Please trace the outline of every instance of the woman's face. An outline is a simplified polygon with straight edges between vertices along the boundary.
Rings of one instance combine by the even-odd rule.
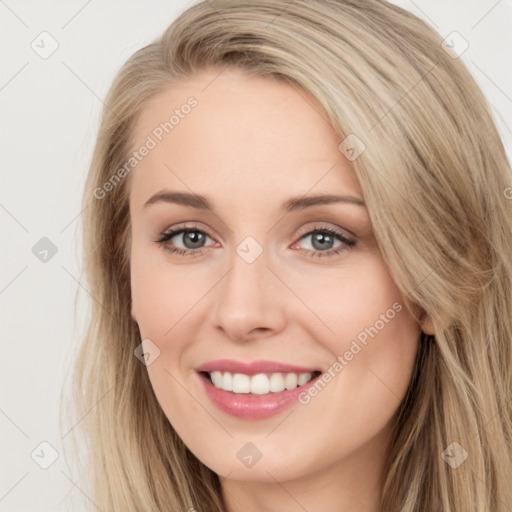
[[[361,189],[351,163],[338,148],[340,141],[317,102],[299,89],[264,78],[249,77],[238,71],[229,70],[204,72],[156,96],[143,112],[134,132],[135,148],[146,146],[130,176],[132,318],[138,323],[147,356],[147,369],[156,397],[173,427],[196,457],[218,474],[237,480],[286,481],[327,471],[373,471],[379,464],[388,439],[390,423],[410,383],[421,329],[405,307],[403,298],[390,276],[375,241]]]

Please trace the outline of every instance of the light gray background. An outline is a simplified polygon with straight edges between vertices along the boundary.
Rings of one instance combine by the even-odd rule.
[[[1,143],[0,224],[1,228],[0,301],[2,328],[0,415],[0,512],[82,510],[80,503],[90,503],[80,476],[73,475],[62,456],[70,435],[62,439],[58,427],[58,411],[61,389],[68,381],[70,364],[82,334],[89,300],[85,286],[78,283],[81,256],[80,227],[81,193],[91,155],[105,95],[116,71],[132,53],[157,37],[189,2],[181,0],[121,1],[78,0],[68,1],[28,1],[0,0],[0,71]],[[396,3],[425,19],[444,37],[456,30],[470,45],[462,56],[491,103],[509,155],[512,148],[512,63],[509,52],[512,47],[512,0],[401,0]],[[33,253],[31,248],[43,237],[49,238],[59,251],[43,263]],[[32,49],[31,44],[49,50],[51,42],[43,33],[47,32],[58,42],[58,49],[44,60]],[[51,450],[39,444],[44,441],[50,443],[60,456],[48,469],[42,469],[30,456],[42,463],[50,460]],[[74,322],[74,300],[79,290],[78,314]]]

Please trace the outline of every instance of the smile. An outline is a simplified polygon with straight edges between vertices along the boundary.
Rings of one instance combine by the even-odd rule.
[[[208,398],[221,411],[235,417],[249,419],[264,419],[277,414],[297,403],[299,395],[310,385],[319,378],[322,372],[318,369],[269,361],[256,361],[249,363],[223,359],[209,362],[195,368]]]
[[[241,373],[235,373],[216,371],[212,372],[207,372],[213,385],[217,388],[226,391],[231,391],[237,394],[250,394],[263,395],[273,393],[281,392],[285,390],[291,390],[308,383],[313,377],[316,372],[294,373],[274,373],[270,374],[260,373],[253,376]]]

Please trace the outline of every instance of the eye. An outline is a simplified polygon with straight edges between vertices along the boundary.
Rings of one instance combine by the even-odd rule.
[[[339,231],[326,226],[315,226],[313,229],[302,235],[299,240],[292,245],[293,249],[300,248],[300,241],[310,239],[309,245],[311,248],[303,249],[312,257],[330,257],[335,256],[347,250],[356,245],[355,241],[349,238]],[[201,249],[209,247],[205,244],[208,238],[214,242],[209,246],[217,244],[205,231],[196,226],[187,226],[185,227],[178,227],[170,231],[161,233],[159,238],[155,242],[161,245],[166,250],[179,256],[194,256],[203,254]]]
[[[311,253],[310,256],[315,257],[326,257],[335,256],[355,246],[356,242],[350,239],[340,232],[332,228],[324,226],[315,226],[314,229],[301,236],[300,240],[305,240],[310,239],[309,244],[311,248],[306,248],[307,252]],[[292,248],[296,248],[298,246],[298,242],[293,244]],[[334,246],[337,240],[339,242],[337,246]]]
[[[204,246],[205,241],[209,238],[212,240],[206,232],[195,226],[185,227],[177,228],[169,232],[161,233],[160,237],[154,242],[161,244],[165,250],[178,255],[192,255],[201,254],[201,250]],[[178,246],[181,243],[183,247]]]

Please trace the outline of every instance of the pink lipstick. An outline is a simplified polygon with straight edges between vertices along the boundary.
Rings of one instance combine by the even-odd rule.
[[[312,385],[321,374],[321,369],[288,364],[271,361],[256,361],[248,363],[225,359],[205,363],[196,368],[208,397],[221,411],[236,417],[250,419],[261,419],[276,415],[297,402],[298,396]]]

